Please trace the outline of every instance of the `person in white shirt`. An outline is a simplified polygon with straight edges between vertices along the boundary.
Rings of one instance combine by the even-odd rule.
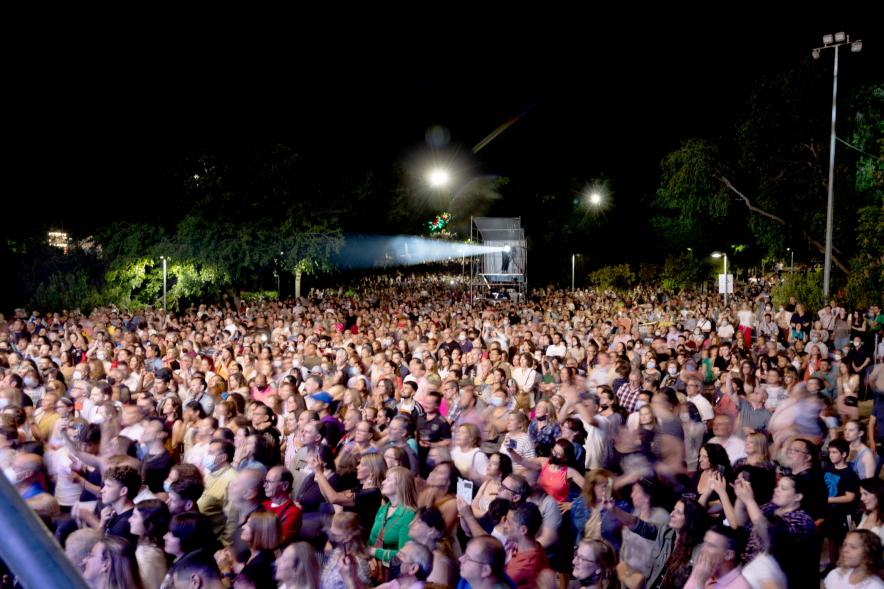
[[[701,419],[704,423],[710,421],[715,417],[713,408],[710,402],[701,394],[702,388],[702,383],[699,378],[693,377],[689,377],[686,384],[686,394],[689,402],[693,403],[697,408],[700,414]]]
[[[747,457],[745,449],[745,440],[733,435],[734,426],[732,418],[728,415],[723,414],[717,416],[713,419],[712,428],[714,435],[708,442],[721,445],[725,449],[732,466],[740,459]]]
[[[825,578],[824,585],[826,589],[884,589],[884,583],[878,574],[882,560],[881,554],[882,548],[881,542],[877,535],[867,530],[856,530],[847,534],[841,548],[838,567],[830,572]]]

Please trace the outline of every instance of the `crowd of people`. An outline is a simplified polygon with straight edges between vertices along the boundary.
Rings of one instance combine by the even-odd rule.
[[[879,343],[884,317],[879,307],[847,311],[834,299],[822,309],[807,309],[800,300],[775,306],[763,281],[723,303],[718,295],[640,288],[627,293],[542,289],[512,300],[470,300],[468,289],[444,276],[371,277],[344,289],[315,290],[300,300],[254,303],[227,301],[174,313],[116,310],[14,313],[0,321],[0,467],[28,506],[41,518],[91,589],[234,588],[665,588],[881,588],[884,482],[879,476],[884,447],[884,374]],[[16,563],[0,563],[3,586],[14,586]]]

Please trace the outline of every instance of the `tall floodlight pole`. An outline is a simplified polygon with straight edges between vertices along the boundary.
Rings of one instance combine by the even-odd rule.
[[[851,42],[850,37],[843,32],[838,32],[834,34],[827,34],[823,36],[823,47],[813,48],[812,53],[813,59],[819,59],[822,50],[834,48],[835,52],[834,60],[830,144],[827,205],[825,250],[824,263],[823,292],[824,296],[828,297],[830,290],[830,283],[833,231],[834,173],[836,130],[836,111],[837,85],[839,61],[839,48],[844,45],[851,45],[851,52],[860,52],[862,48],[862,41],[858,40]]]

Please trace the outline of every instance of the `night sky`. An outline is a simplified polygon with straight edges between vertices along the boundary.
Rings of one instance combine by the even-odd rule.
[[[424,134],[432,125],[443,125],[470,173],[508,176],[515,190],[538,193],[562,190],[569,179],[611,178],[616,187],[616,208],[626,212],[658,187],[660,159],[684,138],[699,135],[712,138],[731,135],[754,81],[797,64],[821,43],[821,34],[842,29],[864,41],[863,53],[842,58],[843,89],[849,88],[857,67],[881,77],[880,27],[873,28],[874,19],[857,14],[845,19],[813,15],[817,23],[800,24],[793,18],[773,23],[767,17],[715,18],[716,24],[597,24],[591,19],[569,31],[526,19],[516,27],[496,22],[464,28],[363,30],[351,36],[342,32],[316,40],[274,37],[252,43],[228,31],[214,36],[172,35],[129,39],[121,32],[112,44],[86,37],[70,44],[55,38],[44,51],[30,55],[24,48],[8,75],[7,139],[13,148],[7,159],[15,232],[55,225],[84,236],[109,219],[156,219],[169,204],[181,204],[180,176],[187,160],[200,153],[280,141],[319,158],[327,155],[368,168],[390,170],[426,148]],[[470,148],[511,117],[524,115],[474,157]],[[817,65],[831,72],[831,51]],[[494,213],[507,214],[506,203],[497,202]],[[829,96],[822,95],[819,106],[826,110]]]

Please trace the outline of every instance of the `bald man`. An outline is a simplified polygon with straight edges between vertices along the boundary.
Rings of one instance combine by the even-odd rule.
[[[238,562],[245,564],[250,556],[250,549],[241,539],[242,527],[253,512],[259,509],[264,509],[261,505],[264,477],[263,473],[257,470],[247,468],[237,474],[228,487],[228,495],[229,507],[227,513],[227,528],[230,534],[232,553]]]

